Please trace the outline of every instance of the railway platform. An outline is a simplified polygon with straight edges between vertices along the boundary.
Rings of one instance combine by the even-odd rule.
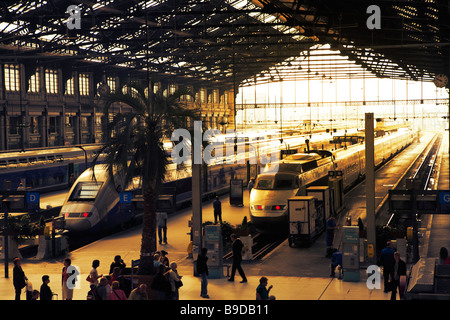
[[[226,277],[218,279],[209,279],[208,292],[211,300],[255,300],[256,292],[260,277],[265,276],[269,278],[269,285],[274,285],[271,294],[280,300],[384,300],[390,297],[381,290],[368,290],[365,281],[356,282],[345,282],[336,278],[329,278],[329,260],[322,257],[316,261],[305,262],[300,254],[292,254],[289,261],[274,259],[269,256],[260,261],[244,261],[242,264],[248,279],[247,283],[239,283],[240,279],[237,274],[235,282],[229,282]],[[115,255],[121,255],[125,263],[130,266],[132,260],[139,259],[139,255],[141,235],[141,227],[137,226],[107,237],[71,252],[67,256],[72,259],[72,263],[80,268],[81,275],[80,288],[74,290],[74,300],[85,300],[89,289],[89,284],[85,279],[91,268],[92,260],[97,259],[101,262],[98,270],[99,274],[108,274],[109,266]],[[169,216],[168,231],[168,244],[158,245],[158,249],[167,251],[170,262],[177,262],[179,274],[183,276],[184,285],[180,290],[180,300],[204,300],[200,295],[200,278],[193,276],[193,260],[188,258],[187,249],[189,241],[189,233],[188,220],[191,214],[191,210],[187,209]],[[42,275],[46,274],[50,276],[50,287],[61,299],[61,273],[64,257],[60,257],[56,259],[40,260],[31,258],[22,260],[23,270],[35,289],[40,289]],[[233,224],[241,224],[243,216],[248,215],[248,191],[244,191],[244,207],[229,206],[228,196],[221,197],[223,213],[223,220]],[[14,300],[14,294],[12,274],[13,264],[9,263],[9,278],[5,279],[3,271],[0,277],[0,300]],[[203,221],[213,221],[213,213],[212,202],[206,202],[203,207]],[[301,266],[306,263],[310,264],[318,272],[312,273],[304,272]],[[320,238],[314,246],[321,246],[325,244]],[[361,279],[365,279],[365,271],[361,269]],[[320,266],[314,267],[317,262]],[[23,300],[26,295],[22,294]]]

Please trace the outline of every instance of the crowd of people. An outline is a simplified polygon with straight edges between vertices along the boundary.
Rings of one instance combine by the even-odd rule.
[[[98,269],[101,261],[93,259],[91,271],[85,280],[89,282],[90,289],[87,294],[87,300],[149,300],[147,284],[141,284],[136,288],[131,291],[131,282],[129,278],[123,276],[126,266],[120,255],[116,255],[107,275],[99,274]],[[155,253],[153,257],[153,266],[157,272],[152,281],[151,287],[156,293],[158,300],[179,300],[179,293],[178,289],[183,285],[175,262],[169,263],[166,251],[162,250]],[[13,284],[15,291],[15,300],[20,300],[22,291],[26,291],[26,300],[53,300],[59,296],[50,289],[50,275],[43,275],[40,290],[33,290],[33,286],[26,276],[22,268],[20,259],[16,257],[13,261],[14,265],[13,272]],[[66,258],[63,263],[61,279],[62,297],[63,300],[72,300],[77,277],[73,277],[73,268],[71,269],[71,259]]]

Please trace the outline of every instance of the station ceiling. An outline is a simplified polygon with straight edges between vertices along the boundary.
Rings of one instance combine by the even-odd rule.
[[[329,44],[336,53],[323,52],[326,59],[334,55],[349,58],[338,66],[325,63],[311,64],[311,68],[295,68],[299,80],[309,78],[311,72],[326,75],[332,70],[335,77],[348,77],[352,64],[360,65],[374,76],[429,81],[437,74],[449,74],[449,2],[445,0],[254,0],[168,0],[134,1],[116,0],[90,1],[86,0],[72,1],[63,0],[29,1],[3,1],[0,5],[0,63],[17,62],[85,71],[115,72],[143,78],[150,74],[177,83],[216,87],[231,87],[253,78],[258,81],[273,79],[273,73],[267,72],[272,68],[282,80],[299,62],[292,57],[308,59],[310,50],[319,51],[320,45]],[[371,4],[380,7],[381,28],[370,30],[366,24],[371,15],[366,10]],[[70,15],[66,12],[69,5],[76,5],[80,10],[81,23],[79,29],[69,29],[67,23]]]

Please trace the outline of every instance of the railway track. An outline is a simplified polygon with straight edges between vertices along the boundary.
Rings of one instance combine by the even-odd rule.
[[[401,190],[412,187],[408,184],[412,181],[418,181],[414,187],[419,191],[434,189],[433,180],[433,174],[440,147],[443,139],[442,134],[437,134],[430,142],[426,148],[416,160],[416,162],[409,171],[401,180],[394,189],[397,190]],[[403,216],[396,212],[390,213],[390,215],[386,223],[381,223],[391,227],[404,225],[411,218],[408,216]],[[379,217],[381,221],[384,217]]]

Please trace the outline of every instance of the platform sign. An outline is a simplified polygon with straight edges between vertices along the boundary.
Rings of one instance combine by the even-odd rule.
[[[439,194],[439,201],[441,209],[441,213],[448,214],[450,214],[450,191],[440,191]]]
[[[120,192],[119,197],[119,202],[122,204],[131,204],[132,202],[132,192]]]
[[[26,195],[26,202],[29,204],[35,204],[39,205],[40,197],[39,193],[37,192],[27,192]]]
[[[410,213],[413,207],[413,201],[416,201],[417,212],[423,214],[450,214],[450,190],[425,190],[421,191],[415,190],[415,197],[412,190],[389,190],[389,212]]]

